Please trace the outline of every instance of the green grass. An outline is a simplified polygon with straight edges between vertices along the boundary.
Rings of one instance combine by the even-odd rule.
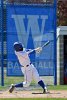
[[[67,86],[65,85],[60,85],[56,86],[48,86],[48,90],[67,90]],[[0,90],[4,90],[9,89],[7,88],[11,85],[6,85],[4,86],[0,86]],[[37,88],[40,89],[42,88]],[[36,88],[35,87],[35,89],[36,89]]]
[[[11,84],[15,84],[21,82],[23,82],[24,77],[13,77],[15,76],[11,77],[10,77],[5,74],[4,77],[4,86],[0,86],[0,90],[7,89]],[[36,82],[32,81],[31,85],[36,84],[34,83]],[[0,77],[0,79],[1,79],[1,78]]]
[[[51,90],[67,90],[67,85],[59,85],[55,86],[49,86],[47,87]]]
[[[6,72],[4,75],[4,86],[0,86],[0,90],[4,90],[9,88],[8,87],[12,84],[15,84],[23,81],[23,77],[7,77]],[[51,90],[67,90],[67,85],[61,85],[55,86],[51,85],[53,86],[48,86],[48,89]],[[33,80],[31,84],[32,85],[34,85],[35,87],[35,82]],[[41,89],[40,87],[39,89]]]
[[[23,77],[7,77],[5,74],[4,79],[4,86],[0,86],[0,90],[7,89],[11,84],[15,84],[23,81]],[[52,85],[53,86],[48,86],[48,89],[51,90],[67,90],[67,85],[60,85],[56,86]],[[34,81],[30,84],[33,85],[35,86],[35,82]]]
[[[67,99],[63,98],[5,98],[1,99],[0,97],[0,100],[67,100]]]

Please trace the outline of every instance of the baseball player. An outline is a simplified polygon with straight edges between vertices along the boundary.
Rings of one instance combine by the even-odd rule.
[[[24,82],[23,82],[16,84],[11,84],[9,91],[11,94],[15,88],[22,87],[28,87],[30,84],[33,78],[36,82],[37,83],[43,88],[43,93],[46,93],[47,92],[47,88],[43,81],[40,79],[39,75],[37,70],[31,62],[29,57],[29,53],[30,54],[35,51],[37,53],[41,52],[42,51],[42,47],[38,47],[38,48],[32,50],[30,49],[31,50],[26,50],[21,43],[17,42],[16,43],[15,41],[14,46],[15,53],[21,65],[21,71],[23,72],[24,76]]]

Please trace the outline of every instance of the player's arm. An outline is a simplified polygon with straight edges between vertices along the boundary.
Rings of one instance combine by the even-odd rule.
[[[27,53],[29,54],[34,52],[39,53],[42,51],[42,47],[40,47],[33,49],[29,49],[29,51]]]
[[[50,42],[51,41],[48,41],[45,43],[40,47],[36,48],[32,50],[30,50],[29,49],[28,54],[33,52],[40,53],[41,52],[43,47],[47,46]]]

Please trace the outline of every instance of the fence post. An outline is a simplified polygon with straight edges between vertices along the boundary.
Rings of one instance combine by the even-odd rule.
[[[57,85],[57,31],[56,33],[57,27],[57,19],[56,21],[57,17],[57,0],[54,0],[54,7],[55,11],[54,9],[55,13],[55,21],[54,22],[55,26],[54,24],[55,28],[54,26],[55,31],[54,35],[55,39],[54,42],[55,50],[54,54],[55,62],[54,75],[54,85]]]
[[[3,16],[4,18],[3,14],[3,10],[4,12],[3,7],[3,0],[1,0],[1,8],[2,14],[1,12],[2,16],[1,15],[2,19],[2,23],[1,26],[2,24],[1,35],[1,86],[4,86],[4,64],[3,63],[4,60],[3,57],[4,59],[3,55],[4,57],[3,53],[4,49],[3,51],[3,37],[4,33],[3,35],[4,30],[3,27],[3,20],[4,22],[3,18],[4,20]]]

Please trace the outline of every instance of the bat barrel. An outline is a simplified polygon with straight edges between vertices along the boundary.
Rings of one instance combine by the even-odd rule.
[[[49,44],[50,42],[51,41],[47,41],[42,47],[42,48]]]

